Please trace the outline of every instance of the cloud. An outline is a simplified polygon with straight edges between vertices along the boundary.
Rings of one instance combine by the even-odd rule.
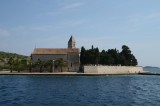
[[[55,29],[55,27],[51,25],[43,25],[41,26],[32,26],[28,29],[35,31],[53,31],[51,30]]]
[[[0,29],[0,37],[3,36],[10,36],[10,32],[9,31],[4,29]]]
[[[135,32],[135,33],[139,32],[142,33],[142,29],[144,31],[145,29],[145,33],[153,30],[154,29],[155,30],[159,30],[160,26],[159,27],[160,21],[160,12],[151,12],[153,13],[149,13],[145,14],[146,13],[140,14],[134,14],[127,16],[113,18],[114,20],[118,20],[120,23],[119,19],[123,19],[123,27],[122,25],[120,29],[124,31],[126,32],[124,33],[128,33],[130,34]],[[152,30],[147,30],[149,29],[153,29]]]
[[[36,31],[38,32],[51,31],[56,28],[53,27],[55,26],[49,25],[41,25],[39,26],[19,26],[12,28],[11,29],[12,32],[18,34],[22,34],[31,33],[33,31],[37,32]]]
[[[129,17],[129,22],[137,26],[142,25],[144,25],[156,22],[160,22],[160,13],[159,12],[157,13],[152,13],[144,15],[140,15],[140,14],[132,16]]]
[[[62,8],[62,10],[71,9],[80,7],[84,4],[82,3],[73,3],[69,4],[65,4]]]
[[[65,28],[70,28],[79,26],[84,24],[86,22],[83,20],[71,20],[64,22],[59,25],[62,26],[63,28],[67,27]]]
[[[78,2],[74,3],[67,4],[69,3],[64,3],[59,5],[59,9],[58,7],[57,10],[51,11],[46,13],[46,15],[56,15],[62,13],[66,10],[74,9],[80,7],[84,5],[84,3]]]
[[[76,27],[84,24],[86,22],[83,20],[68,20],[70,21],[65,21],[57,24],[55,25],[48,25],[34,26],[30,26],[29,29],[33,31],[42,31],[40,32],[45,31],[53,31],[59,29],[63,29]]]
[[[160,12],[156,12],[158,13],[153,13],[148,15],[147,17],[146,15],[146,19],[150,20],[159,19],[160,17]]]

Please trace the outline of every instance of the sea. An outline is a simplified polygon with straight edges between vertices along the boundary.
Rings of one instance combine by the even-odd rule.
[[[126,75],[104,76],[55,76],[39,75],[41,76],[36,75],[31,76],[23,75],[19,76],[13,75],[0,75],[0,106],[160,106],[160,76],[152,75]],[[145,69],[145,70],[156,71],[160,72],[160,69],[156,68]]]

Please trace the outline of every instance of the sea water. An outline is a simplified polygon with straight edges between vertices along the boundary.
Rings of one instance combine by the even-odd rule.
[[[110,76],[55,76],[13,76],[10,75],[6,76],[0,76],[0,106],[160,106],[160,76],[154,76],[132,75]]]

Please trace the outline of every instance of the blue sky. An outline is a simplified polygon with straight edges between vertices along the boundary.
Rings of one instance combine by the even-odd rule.
[[[160,51],[159,47],[160,43],[160,0],[0,0],[0,51],[13,52],[26,55],[30,55],[35,47],[40,48],[67,48],[67,42],[72,34],[76,40],[78,49],[82,46],[86,48],[91,48],[92,43],[95,47],[99,47],[100,50],[104,49],[106,50],[114,48],[121,50],[121,45],[128,45],[138,60],[140,66],[147,66],[147,65],[160,67],[160,56],[159,58]]]

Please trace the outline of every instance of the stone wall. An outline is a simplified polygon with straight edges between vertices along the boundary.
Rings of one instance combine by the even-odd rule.
[[[98,73],[98,66],[84,66],[84,73]]]
[[[65,67],[64,67],[63,71],[76,72],[80,71],[79,70],[79,63],[80,65],[79,58],[79,54],[70,54],[66,55],[68,54],[60,55],[61,54],[57,55],[46,55],[48,54],[44,55],[40,55],[36,54],[37,55],[32,55],[32,62],[34,63],[39,59],[45,61],[52,60],[56,60],[61,58],[66,61],[67,61],[67,65],[69,66]],[[57,70],[59,70],[58,68]],[[55,70],[56,72],[56,69]]]
[[[61,58],[66,61],[67,61],[67,55],[49,55],[45,54],[47,55],[43,55],[35,54],[37,55],[32,55],[32,62],[34,63],[39,59],[45,61],[52,60],[56,60]]]
[[[127,66],[84,66],[84,73],[90,73],[105,74],[131,74],[136,73],[143,72],[143,68],[141,67]]]
[[[70,72],[74,72],[74,71],[78,72],[79,70],[79,65],[80,63],[79,58],[79,54],[68,54],[68,67]]]

